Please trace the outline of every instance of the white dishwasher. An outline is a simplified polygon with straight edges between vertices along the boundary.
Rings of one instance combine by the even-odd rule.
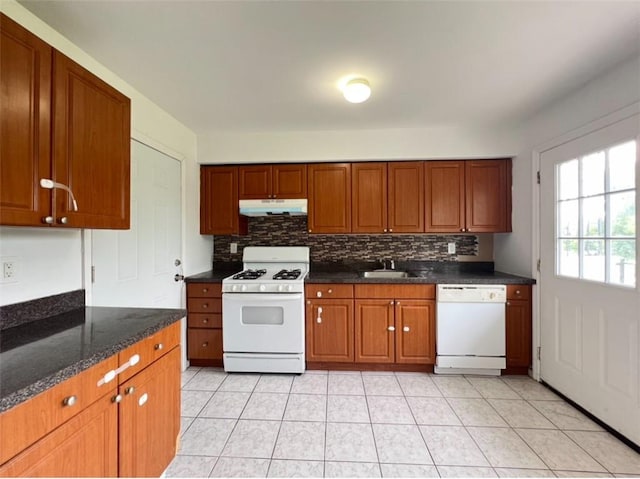
[[[486,284],[449,284],[437,286],[436,333],[436,364],[433,371],[438,374],[466,374],[499,375],[506,366],[505,349],[505,318],[506,286]]]

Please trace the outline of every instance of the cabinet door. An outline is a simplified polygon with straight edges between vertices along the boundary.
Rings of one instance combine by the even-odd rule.
[[[419,300],[402,300],[396,302],[395,310],[396,320],[396,363],[425,364],[435,364],[435,301]]]
[[[270,165],[255,165],[249,166],[238,167],[239,185],[239,199],[266,199],[272,197],[272,190],[271,186],[272,180],[272,170]]]
[[[351,165],[347,163],[339,163],[337,164],[314,164],[308,165],[308,192],[309,196],[308,211],[308,228],[310,233],[351,233]]]
[[[307,300],[306,313],[306,361],[339,362],[354,362],[354,331],[353,300]]]
[[[532,343],[531,320],[531,302],[528,300],[508,300],[506,307],[506,359],[507,367],[529,367],[532,360]]]
[[[380,300],[355,300],[355,321],[356,327],[355,335],[356,339],[355,358],[356,362],[375,363],[394,363],[394,301],[390,299]]]
[[[387,163],[353,163],[351,167],[352,183],[352,233],[382,233],[387,231]]]
[[[202,166],[201,170],[200,233],[226,235],[247,233],[247,226],[246,217],[239,217],[238,190],[238,167],[218,167]]]
[[[307,165],[303,164],[297,165],[272,165],[272,197],[279,199],[302,199],[307,198]]]
[[[507,216],[508,194],[507,189],[511,189],[507,179],[507,160],[481,160],[477,161],[465,161],[466,230],[470,232],[507,232]]]
[[[464,161],[426,161],[425,166],[425,232],[447,232],[447,233],[464,231],[466,227],[465,220],[465,174]]]
[[[188,333],[188,359],[202,359],[221,360],[223,356],[222,328],[213,328],[209,329],[199,328],[189,328]]]
[[[388,231],[396,233],[424,232],[424,201],[423,162],[388,162],[388,208],[389,214]]]
[[[54,215],[58,224],[69,227],[121,229],[129,229],[130,222],[130,100],[125,96],[59,52],[54,51],[54,85],[53,160],[55,180],[66,185],[73,191],[78,205],[78,211],[74,212],[70,195],[62,189],[53,189],[54,205]]]
[[[119,475],[125,477],[160,476],[175,456],[180,425],[180,348],[177,347],[120,386],[119,392],[122,397],[119,407]]]
[[[44,225],[43,218],[51,214],[51,192],[39,186],[39,178],[51,178],[50,133],[51,81],[52,48],[44,42],[4,15],[0,14],[0,80],[2,95],[0,103],[0,192],[0,225]]]
[[[115,394],[115,388],[112,394],[106,395],[5,464],[0,467],[0,477],[116,477],[118,473],[118,409],[112,398]],[[7,430],[2,433],[10,434]]]

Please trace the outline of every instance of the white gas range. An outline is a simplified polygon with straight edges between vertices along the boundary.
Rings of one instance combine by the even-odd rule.
[[[305,343],[304,280],[309,270],[309,247],[245,247],[243,251],[243,271],[225,278],[222,283],[223,313],[223,358],[225,371],[237,372],[303,373],[305,369]]]

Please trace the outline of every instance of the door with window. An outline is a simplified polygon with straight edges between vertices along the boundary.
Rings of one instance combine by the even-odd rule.
[[[639,169],[638,152],[639,116],[626,119],[543,152],[540,161],[541,178],[540,197],[540,248],[541,270],[540,286],[541,356],[541,379],[635,442],[640,444],[640,293],[638,287],[638,197]]]

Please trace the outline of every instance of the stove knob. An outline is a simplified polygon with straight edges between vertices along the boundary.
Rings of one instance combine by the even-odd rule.
[[[287,289],[290,293],[293,289],[293,286],[292,285],[289,285],[288,284]]]
[[[281,292],[284,290],[284,285],[278,285],[278,291]]]
[[[242,285],[241,287],[241,291],[243,291],[243,292],[247,290],[247,286],[246,285]]]
[[[266,290],[266,286],[263,284],[259,286],[259,291],[264,292]]]
[[[231,287],[232,292],[235,292],[237,289],[237,285],[232,285],[232,289]]]

